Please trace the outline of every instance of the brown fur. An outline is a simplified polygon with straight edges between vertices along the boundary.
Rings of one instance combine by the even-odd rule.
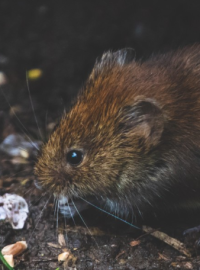
[[[154,57],[145,63],[136,62],[130,58],[127,50],[122,50],[115,53],[107,52],[96,65],[70,112],[64,115],[58,127],[52,134],[47,144],[43,148],[35,168],[35,172],[38,178],[38,184],[44,189],[57,195],[62,194],[72,197],[85,197],[94,196],[101,199],[110,210],[122,213],[130,210],[144,212],[150,208],[154,211],[161,207],[173,208],[182,204],[186,205],[194,199],[199,199],[200,189],[200,46],[197,45],[163,55]],[[73,167],[66,162],[66,154],[69,149],[81,149],[84,153],[84,159],[80,165]]]

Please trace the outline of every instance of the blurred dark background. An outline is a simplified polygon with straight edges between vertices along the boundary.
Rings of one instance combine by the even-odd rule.
[[[26,80],[26,71],[36,68],[42,70],[42,78],[29,82],[36,113],[38,109],[43,123],[46,114],[52,114],[57,118],[61,113],[64,107],[68,107],[70,102],[86,79],[97,57],[107,50],[115,50],[125,47],[130,47],[135,49],[137,59],[145,59],[156,52],[163,52],[200,41],[200,1],[189,1],[183,0],[165,1],[105,0],[97,1],[93,0],[57,1],[47,1],[37,0],[33,1],[21,0],[16,1],[8,0],[0,0],[0,71],[4,72],[8,79],[7,85],[3,89],[11,106],[21,104],[24,111],[30,109]],[[1,95],[0,110],[8,109],[8,103]]]

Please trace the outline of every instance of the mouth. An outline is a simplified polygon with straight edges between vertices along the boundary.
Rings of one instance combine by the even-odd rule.
[[[42,187],[39,185],[37,180],[35,178],[34,183],[35,187],[40,190],[42,190]]]
[[[58,200],[58,207],[60,212],[65,218],[70,219],[68,218],[72,218],[76,215],[79,215],[79,213],[88,208],[89,208],[89,204],[80,199],[71,199],[67,196],[63,195],[59,195]]]

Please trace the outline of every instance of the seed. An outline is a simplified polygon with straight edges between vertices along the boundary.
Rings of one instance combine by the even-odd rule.
[[[3,255],[11,255],[16,256],[20,254],[25,250],[27,249],[27,245],[26,241],[18,241],[20,242],[16,242],[15,244],[8,245],[3,248],[1,252],[2,252]]]
[[[66,261],[70,254],[69,252],[64,252],[58,255],[58,259],[59,263],[61,261]]]
[[[14,260],[13,255],[4,255],[4,258],[11,267],[14,267]]]

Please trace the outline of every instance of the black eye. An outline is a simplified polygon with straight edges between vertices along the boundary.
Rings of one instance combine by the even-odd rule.
[[[83,158],[83,152],[79,150],[72,150],[68,152],[66,157],[67,161],[70,165],[78,165],[82,162]]]

